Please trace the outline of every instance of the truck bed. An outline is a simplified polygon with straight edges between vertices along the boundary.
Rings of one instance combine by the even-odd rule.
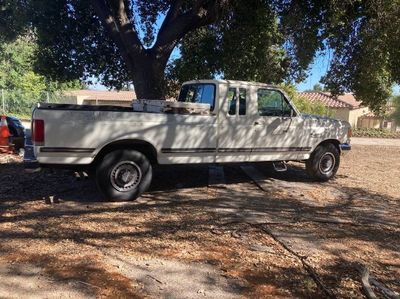
[[[99,106],[91,105],[82,105],[66,104],[44,103],[40,103],[37,109],[44,110],[67,110],[88,111],[106,111],[127,112],[136,112],[130,107],[126,107],[110,105],[103,105]]]

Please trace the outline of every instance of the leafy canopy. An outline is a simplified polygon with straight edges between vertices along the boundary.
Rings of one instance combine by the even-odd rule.
[[[250,1],[233,1],[232,10],[220,23],[199,29],[193,34],[184,38],[180,46],[182,57],[176,60],[170,68],[170,76],[180,81],[198,77],[219,77],[233,79],[259,81],[271,83],[288,82],[299,82],[305,78],[305,72],[317,54],[326,51],[331,57],[328,73],[322,80],[325,89],[332,91],[334,95],[344,92],[355,92],[356,96],[378,113],[383,109],[390,95],[393,84],[400,84],[400,17],[400,0],[373,1],[348,0],[340,1],[274,1],[252,0]]]
[[[302,96],[297,92],[296,87],[292,85],[282,84],[280,86],[286,93],[295,105],[298,110],[302,113],[324,116],[329,116],[327,117],[333,116],[333,112],[328,108],[325,106],[320,102],[311,102]]]
[[[400,126],[400,95],[399,95],[392,97],[392,104],[394,108],[394,110],[390,116],[395,120],[396,124]]]
[[[34,38],[30,35],[22,36],[11,42],[5,42],[0,45],[0,77],[0,88],[6,104],[6,112],[29,115],[31,111],[31,106],[40,101],[44,101],[49,93],[49,97],[62,90],[80,88],[81,86],[78,80],[67,82],[62,82],[52,81],[42,75],[35,72],[33,67],[35,55],[34,55],[37,48]]]
[[[217,77],[222,78],[262,81],[267,83],[298,82],[304,79],[307,69],[318,52],[329,52],[332,58],[328,72],[322,81],[325,87],[335,93],[351,91],[377,112],[383,107],[390,93],[392,85],[400,82],[400,0],[348,0],[306,1],[284,0],[251,0],[247,1],[231,0],[158,0],[150,1],[128,0],[13,0],[4,0],[1,8],[0,35],[2,39],[9,38],[29,27],[35,32],[38,42],[36,69],[54,80],[70,80],[82,78],[98,77],[106,86],[120,88],[130,81],[145,94],[156,88],[159,81],[163,83],[166,62],[173,48],[179,46],[182,55],[167,67],[167,81],[175,83],[188,79]],[[109,19],[103,12],[111,12]]]

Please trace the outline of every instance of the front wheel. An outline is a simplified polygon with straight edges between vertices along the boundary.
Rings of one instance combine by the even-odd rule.
[[[319,145],[314,151],[306,162],[306,169],[309,175],[315,179],[319,181],[327,181],[333,177],[336,173],[339,167],[340,161],[340,152],[334,144],[330,143],[328,144]]]
[[[152,177],[152,167],[146,156],[139,152],[134,150],[116,150],[107,154],[106,154],[96,169],[96,182],[98,187],[107,199],[115,201],[129,201],[134,200],[149,188]]]

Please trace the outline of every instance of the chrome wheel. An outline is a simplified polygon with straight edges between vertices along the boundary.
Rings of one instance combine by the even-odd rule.
[[[110,177],[111,183],[113,187],[118,191],[123,192],[127,192],[139,186],[142,178],[142,173],[140,167],[135,163],[131,161],[122,161],[115,165],[111,172]]]
[[[336,162],[336,161],[335,157],[333,153],[327,152],[320,158],[319,164],[319,168],[320,172],[326,174],[330,172],[334,169]]]

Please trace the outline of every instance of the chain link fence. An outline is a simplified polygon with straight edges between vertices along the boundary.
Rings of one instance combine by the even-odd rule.
[[[12,90],[0,89],[0,111],[2,114],[13,115],[18,116],[24,118],[28,118],[31,116],[32,110],[36,105],[38,103],[56,103],[60,102],[63,96],[63,92],[57,91],[29,92],[21,90]]]

